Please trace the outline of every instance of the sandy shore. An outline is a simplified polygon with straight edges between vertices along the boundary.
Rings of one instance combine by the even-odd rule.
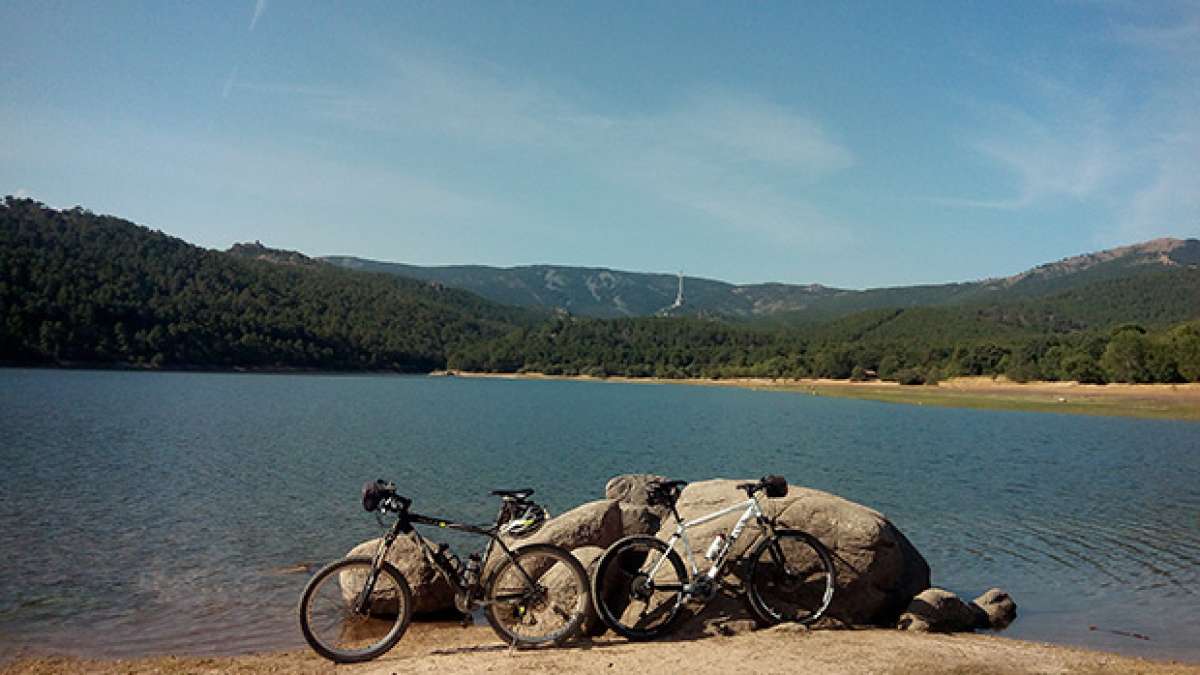
[[[512,379],[599,381],[656,384],[684,384],[702,386],[721,386],[801,392],[812,395],[864,399],[903,404],[1139,417],[1167,419],[1200,420],[1200,383],[1178,384],[1120,384],[1092,385],[1073,382],[1040,382],[1018,383],[1002,378],[993,379],[988,377],[954,378],[932,385],[908,386],[882,381],[852,382],[847,380],[743,378],[721,379],[679,379],[573,376],[549,376],[535,373],[513,374],[472,373],[454,371],[455,376]]]
[[[486,625],[463,629],[417,624],[391,652],[368,664],[336,667],[307,651],[231,657],[159,657],[114,661],[55,658],[28,659],[7,665],[3,673],[42,674],[70,672],[139,674],[160,673],[339,673],[349,675],[387,675],[398,673],[635,673],[649,670],[655,673],[784,673],[807,672],[836,673],[1145,673],[1149,674],[1200,673],[1200,665],[1145,660],[1099,652],[1008,639],[987,635],[925,635],[892,630],[808,631],[790,625],[739,636],[687,641],[662,640],[646,644],[605,638],[586,645],[556,649],[512,652],[498,643]]]

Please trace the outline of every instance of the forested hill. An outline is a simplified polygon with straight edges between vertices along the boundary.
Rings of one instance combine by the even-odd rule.
[[[502,304],[565,309],[576,315],[604,318],[650,316],[666,314],[673,316],[715,316],[730,319],[755,320],[766,325],[786,326],[818,323],[872,309],[1007,302],[1042,297],[1102,281],[1178,269],[1200,269],[1200,240],[1160,239],[1047,263],[1008,277],[955,283],[856,290],[836,289],[817,284],[768,283],[737,285],[711,279],[685,277],[683,306],[674,307],[679,285],[677,275],[631,272],[599,268],[541,265],[504,268],[473,265],[426,267],[334,255],[320,259],[350,269],[385,272],[404,277],[432,281],[471,291]]]
[[[427,370],[445,365],[448,350],[462,343],[497,337],[532,318],[527,311],[501,307],[469,293],[387,275],[357,273],[322,264],[284,264],[208,250],[114,217],[96,215],[83,209],[54,210],[34,201],[8,197],[0,207],[0,359],[10,363],[85,364],[125,363],[159,367],[212,367]]]
[[[679,277],[673,274],[632,272],[600,268],[553,265],[535,265],[506,268],[472,265],[426,267],[343,256],[327,256],[319,259],[347,269],[381,272],[440,283],[450,287],[465,289],[502,304],[565,310],[576,315],[603,318],[612,318],[661,315],[684,316],[706,315],[727,318],[746,318],[776,311],[802,309],[811,299],[841,292],[818,285],[759,284],[752,286],[738,286],[720,281],[694,277],[684,277],[684,306],[673,308],[679,289]]]
[[[857,295],[859,312],[846,309],[773,325],[708,316],[600,319],[503,306],[440,283],[343,268],[294,252],[268,248],[260,243],[238,244],[226,252],[208,250],[120,219],[77,208],[60,212],[30,200],[7,198],[0,206],[0,363],[63,365],[127,364],[155,368],[279,368],[421,372],[447,367],[484,371],[676,377],[876,377],[917,384],[955,375],[1006,375],[1015,379],[1070,379],[1091,382],[1200,382],[1200,274],[1190,242],[1164,240],[1051,264],[1011,278],[954,286],[952,302],[947,287],[925,287],[903,297]],[[813,303],[843,292],[814,286]]]

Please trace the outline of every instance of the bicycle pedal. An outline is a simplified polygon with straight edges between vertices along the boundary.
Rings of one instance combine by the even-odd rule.
[[[474,618],[469,614],[464,614],[460,620],[460,624],[463,629],[467,628],[474,625]]]

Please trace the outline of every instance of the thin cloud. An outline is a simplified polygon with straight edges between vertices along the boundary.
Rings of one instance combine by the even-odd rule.
[[[1175,233],[1190,236],[1200,234],[1200,123],[1194,112],[1200,108],[1200,9],[1194,5],[1164,16],[1160,4],[1150,11],[1139,5],[1111,25],[1104,48],[1119,50],[1124,64],[1142,74],[1138,96],[1131,100],[1123,90],[1106,91],[1104,87],[1117,86],[1118,79],[1104,78],[1088,83],[1069,83],[1036,72],[1017,73],[1020,105],[967,105],[974,114],[972,127],[981,130],[963,143],[965,148],[1010,176],[1016,189],[999,198],[972,195],[935,197],[926,201],[949,207],[998,210],[1016,210],[1056,206],[1067,201],[1097,207],[1108,216],[1098,219],[1093,229],[1096,245],[1108,246]]]
[[[722,229],[762,235],[777,243],[841,241],[845,236],[802,195],[803,188],[854,165],[856,157],[816,120],[793,108],[744,92],[707,88],[678,98],[675,104],[647,114],[601,114],[587,109],[564,95],[486,64],[463,65],[418,56],[389,54],[383,57],[377,81],[350,89],[317,85],[271,84],[245,85],[259,92],[304,96],[312,114],[382,136],[439,137],[474,148],[489,146],[536,152],[620,184],[622,190],[633,191],[690,211],[694,219],[719,224]]]
[[[275,84],[269,84],[235,81],[231,86],[237,90],[269,95],[281,95],[305,97],[324,99],[342,99],[346,94],[335,87],[326,87],[303,85]]]
[[[239,67],[235,66],[226,79],[222,88],[222,99],[228,99],[233,89],[238,85],[237,80]]]
[[[256,0],[249,26],[249,31],[253,31],[255,28],[257,23],[267,9],[268,0]]]
[[[998,210],[1021,209],[1060,199],[1084,201],[1106,193],[1127,169],[1128,156],[1120,150],[1120,132],[1104,98],[1079,92],[1056,80],[1035,73],[1024,73],[1019,79],[1027,96],[1025,105],[1001,104],[977,104],[967,106],[974,109],[977,119],[974,126],[984,131],[963,143],[966,149],[1009,175],[1015,184],[1015,192],[1004,197],[940,196],[927,200],[944,206]]]

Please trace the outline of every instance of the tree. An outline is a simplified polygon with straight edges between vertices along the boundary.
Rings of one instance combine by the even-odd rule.
[[[1153,381],[1148,367],[1149,353],[1149,343],[1142,331],[1123,328],[1112,337],[1100,361],[1102,367],[1108,380],[1116,382],[1137,383]]]
[[[1104,372],[1098,363],[1088,352],[1080,350],[1068,353],[1062,358],[1060,371],[1062,379],[1075,381],[1086,384],[1104,384],[1106,381]]]
[[[1179,373],[1184,380],[1191,382],[1200,382],[1200,322],[1179,325],[1170,331],[1167,336]]]

